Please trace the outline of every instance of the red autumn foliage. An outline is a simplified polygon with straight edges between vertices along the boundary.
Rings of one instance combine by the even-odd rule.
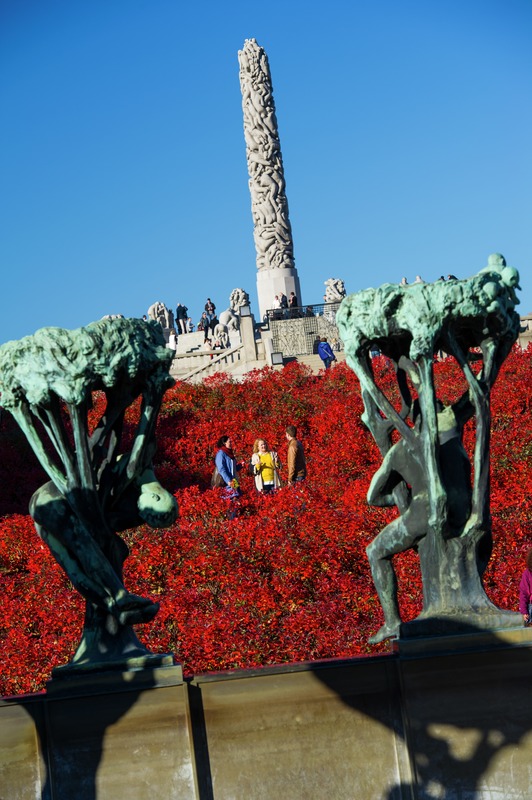
[[[220,375],[197,385],[179,383],[166,394],[159,420],[156,468],[162,483],[176,495],[180,506],[179,522],[164,532],[144,526],[124,534],[132,552],[124,569],[127,589],[158,599],[162,608],[152,624],[139,627],[140,638],[152,651],[173,652],[187,674],[271,664],[386,652],[387,644],[369,647],[367,638],[383,621],[364,550],[396,511],[368,507],[365,498],[370,479],[381,461],[376,446],[360,420],[362,405],[356,375],[343,363],[316,377],[296,363],[278,373],[267,369],[249,374],[241,384]],[[3,415],[0,439],[0,468],[2,483],[0,534],[0,694],[15,694],[42,690],[52,668],[70,660],[81,632],[84,604],[36,534],[26,506],[33,491],[46,479],[11,417]],[[531,352],[512,351],[492,393],[492,501],[494,552],[485,577],[486,593],[500,607],[517,609],[517,589],[526,551],[532,544],[532,504],[529,487],[532,481]],[[224,433],[231,434],[238,459],[250,457],[254,438],[262,437],[286,460],[285,425],[296,424],[308,458],[309,480],[296,487],[284,487],[274,495],[258,496],[251,477],[243,474],[239,515],[228,521],[227,504],[218,490],[209,489],[216,440]],[[403,619],[410,620],[421,610],[421,585],[416,555],[411,552],[396,557]],[[458,368],[450,360],[434,365],[439,394],[446,401],[455,399],[464,389]],[[383,358],[373,363],[387,392],[394,376]],[[102,396],[95,396],[95,413],[101,413]],[[132,427],[138,409],[131,409],[128,422]],[[464,439],[471,445],[472,428]]]

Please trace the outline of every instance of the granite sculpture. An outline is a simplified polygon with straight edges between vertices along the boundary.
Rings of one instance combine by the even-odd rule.
[[[219,314],[219,322],[229,330],[238,331],[240,326],[240,311],[241,307],[250,304],[249,294],[244,290],[240,288],[235,288],[230,295],[230,307]]]
[[[222,349],[227,349],[230,345],[230,341],[228,327],[220,322],[216,324],[213,333],[213,339],[215,343],[217,342]]]
[[[163,329],[170,329],[174,327],[174,314],[163,302],[157,301],[148,308],[148,318],[151,320],[157,321]]]
[[[292,235],[285,189],[285,181],[268,58],[263,48],[258,45],[255,39],[247,39],[239,52],[240,78],[244,119],[244,130],[254,225],[254,233],[258,270],[274,267],[294,267]]]
[[[369,487],[368,503],[379,506],[396,506],[400,514],[385,527],[367,549],[373,579],[384,613],[384,624],[369,641],[374,643],[390,638],[442,633],[469,626],[494,629],[522,625],[519,615],[498,609],[488,599],[481,581],[492,550],[490,507],[490,391],[503,363],[519,333],[519,315],[515,312],[519,275],[499,254],[491,255],[487,267],[470,279],[382,286],[345,297],[336,316],[348,362],[359,377],[364,405],[363,418],[384,458]],[[423,586],[423,610],[415,621],[402,625],[397,598],[397,579],[391,558],[412,547],[418,550]],[[439,397],[434,382],[434,354],[442,351],[453,357],[461,369],[465,392],[449,400],[450,387],[441,387]],[[375,347],[394,364],[400,407],[380,388],[369,352]],[[473,469],[462,439],[464,424],[475,417]]]
[[[248,292],[241,288],[236,288],[231,292],[230,299],[230,308],[235,314],[239,314],[240,310],[243,306],[250,306],[250,298]]]
[[[301,300],[302,295],[294,259],[292,231],[289,217],[283,164],[275,109],[269,63],[264,49],[258,45],[255,39],[247,39],[242,50],[238,52],[245,139],[257,269],[257,290],[260,319],[264,319],[274,297],[282,292],[288,297],[292,291]]]
[[[158,483],[151,464],[155,449],[155,426],[163,394],[173,381],[167,372],[173,355],[166,347],[159,323],[117,318],[102,320],[73,331],[47,327],[19,341],[9,342],[0,347],[0,405],[9,410],[20,425],[50,481],[35,492],[29,506],[37,531],[75,587],[87,601],[82,639],[70,664],[58,669],[65,671],[155,665],[171,657],[153,655],[140,643],[131,625],[150,621],[158,611],[158,603],[127,591],[123,583],[122,568],[129,551],[119,532],[145,523],[154,528],[168,528],[178,516],[175,498]],[[125,417],[131,405],[140,400],[140,417],[129,445],[124,442]],[[105,407],[99,419],[94,419],[93,395],[96,391],[105,394]]]
[[[331,303],[340,302],[346,295],[345,285],[343,280],[336,278],[330,278],[324,282],[326,288],[324,298],[325,303]]]

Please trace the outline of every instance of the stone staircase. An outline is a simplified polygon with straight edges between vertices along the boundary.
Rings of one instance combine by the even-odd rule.
[[[266,342],[263,338],[255,339],[254,357],[246,356],[246,350],[239,331],[230,333],[230,348],[221,351],[206,349],[204,343],[204,336],[201,331],[179,336],[175,355],[169,372],[175,379],[195,383],[200,382],[209,376],[218,373],[226,373],[236,380],[240,380],[253,369],[260,369],[271,363]],[[313,374],[317,374],[324,369],[322,359],[315,355],[301,355],[284,358],[284,365],[277,365],[272,368],[279,371],[286,364],[293,361],[307,365]],[[339,362],[345,360],[345,354],[337,351],[336,356]]]
[[[230,347],[224,350],[205,349],[203,332],[199,332],[183,335],[178,338],[178,346],[169,373],[176,379],[196,383],[200,382],[210,375],[223,372],[238,380],[252,369],[259,369],[266,366],[267,362],[264,344],[260,339],[255,342],[255,349],[256,358],[252,359],[246,358],[245,349],[240,333],[232,331],[230,335]]]
[[[311,355],[301,355],[285,360],[288,361],[296,361],[311,368],[313,374],[318,374],[324,367],[322,360],[316,353]],[[341,362],[345,361],[345,353],[341,351],[335,353],[337,362]]]
[[[271,366],[271,355],[273,348],[271,333],[268,329],[262,328],[258,339],[252,324],[248,328],[247,338],[242,339],[240,331],[230,331],[230,347],[223,351],[205,349],[203,332],[196,332],[179,336],[175,356],[169,371],[175,379],[197,383],[216,373],[226,373],[236,380],[241,380],[250,370]],[[283,365],[276,365],[272,369],[279,370],[292,361],[307,365],[313,374],[317,374],[324,369],[323,363],[317,354],[305,355],[285,356]],[[525,349],[532,340],[532,314],[521,317],[522,330],[519,339],[519,345]],[[338,362],[345,361],[345,353],[341,351],[335,353]]]

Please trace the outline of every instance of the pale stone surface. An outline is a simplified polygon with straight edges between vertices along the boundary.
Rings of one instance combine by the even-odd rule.
[[[395,786],[410,779],[409,768],[401,738],[399,692],[392,664],[376,666],[366,662],[353,671],[349,667],[317,671],[307,665],[288,674],[268,674],[268,669],[255,678],[236,677],[220,681],[198,676],[193,682],[201,691],[214,798],[245,798],[249,800],[270,800],[274,797],[284,800],[323,800],[329,798],[344,800],[402,797],[392,793]]]
[[[532,695],[528,689],[532,664],[532,629],[496,634],[478,633],[472,625],[468,634],[398,643],[395,655],[282,666],[198,676],[183,685],[176,668],[118,675],[100,674],[95,686],[84,680],[59,686],[60,692],[0,702],[0,797],[9,800],[95,800],[178,798],[185,800],[303,800],[393,800],[474,798],[478,800],[528,800],[530,796],[530,765],[532,757]]]
[[[282,291],[288,298],[293,290],[296,295],[301,306],[301,292],[298,274],[296,268],[283,268],[281,269],[262,270],[257,272],[257,291],[259,303],[259,316],[262,321],[267,311],[273,308],[275,295],[279,295]]]
[[[531,698],[529,688],[532,653],[530,647],[517,646],[513,649],[487,650],[469,653],[448,651],[435,657],[405,659],[402,663],[402,681],[405,716],[408,721],[408,742],[415,774],[416,798],[474,798],[478,800],[530,800],[530,760],[532,756]],[[424,640],[430,653],[431,641]],[[531,631],[524,631],[530,641]],[[461,637],[464,644],[469,637]]]
[[[148,800],[177,797],[181,800],[197,800],[189,725],[188,699],[180,668],[170,668],[124,673],[101,673],[86,680],[60,682],[60,693],[20,698],[12,702],[0,702],[0,799],[5,800],[61,800]]]
[[[292,233],[289,217],[284,174],[268,58],[263,48],[258,45],[255,39],[248,39],[239,53],[240,75],[244,121],[244,130],[252,207],[257,268],[259,273],[276,269],[290,270],[290,280],[278,287],[288,296],[291,290],[301,299],[300,289],[294,262]],[[265,287],[257,281],[261,318],[270,307],[277,290],[270,296],[265,292],[275,287],[269,285]]]
[[[196,800],[191,745],[187,722],[186,690],[183,684],[136,692],[134,678],[129,681],[129,690],[109,696],[97,694],[97,690],[90,695],[49,704],[49,733],[52,744],[50,755],[50,770],[56,798],[74,798],[85,800],[91,798],[141,800],[178,797],[183,800]]]
[[[294,267],[291,229],[289,220],[282,160],[268,59],[265,52],[254,39],[248,39],[239,53],[240,75],[245,136],[251,196],[258,269],[269,269],[273,267]]]
[[[40,744],[40,735],[44,724],[44,707],[37,708],[31,716],[22,705],[4,703],[0,700],[0,798],[8,800],[41,800],[43,786],[46,781],[46,756]]]
[[[326,287],[324,298],[325,303],[340,302],[346,295],[346,291],[344,281],[337,278],[330,278],[324,282]]]

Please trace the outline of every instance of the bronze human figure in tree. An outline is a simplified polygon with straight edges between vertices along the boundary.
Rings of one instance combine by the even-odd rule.
[[[489,478],[490,390],[519,332],[519,315],[515,312],[519,275],[498,253],[489,257],[488,266],[470,279],[399,285],[389,284],[350,296],[344,300],[336,316],[349,363],[359,376],[365,409],[363,417],[384,458],[369,487],[368,502],[374,505],[397,505],[400,516],[383,529],[367,549],[374,580],[385,615],[384,625],[370,640],[376,642],[401,635],[420,635],[443,632],[473,623],[479,628],[498,628],[518,625],[518,615],[498,609],[487,599],[481,580],[491,553],[492,540],[489,504]],[[393,556],[414,546],[418,550],[423,583],[423,611],[415,621],[402,626],[399,613]],[[442,351],[455,358],[461,369],[467,390],[446,406],[438,399],[434,383],[433,354]],[[401,407],[397,408],[377,385],[370,356],[371,347],[376,346],[395,368]],[[473,415],[475,419],[475,439],[472,483],[470,462],[462,443],[463,426]],[[471,365],[478,359],[479,370]]]
[[[175,498],[158,483],[151,464],[155,451],[155,426],[163,394],[173,381],[167,373],[172,354],[166,347],[159,323],[118,318],[105,319],[74,331],[52,328],[43,329],[19,341],[9,342],[0,348],[0,382],[1,402],[16,418],[50,479],[31,499],[30,508],[38,532],[77,589],[86,599],[85,625],[81,641],[68,669],[123,667],[158,661],[140,642],[130,625],[151,620],[158,611],[158,603],[127,591],[123,583],[122,568],[129,551],[118,532],[145,523],[158,529],[170,526],[178,516]],[[139,420],[131,443],[127,448],[123,440],[125,414],[132,403],[140,400]],[[92,428],[88,422],[94,392],[104,392],[106,403],[104,413]],[[46,437],[52,443],[53,455],[45,445]]]

